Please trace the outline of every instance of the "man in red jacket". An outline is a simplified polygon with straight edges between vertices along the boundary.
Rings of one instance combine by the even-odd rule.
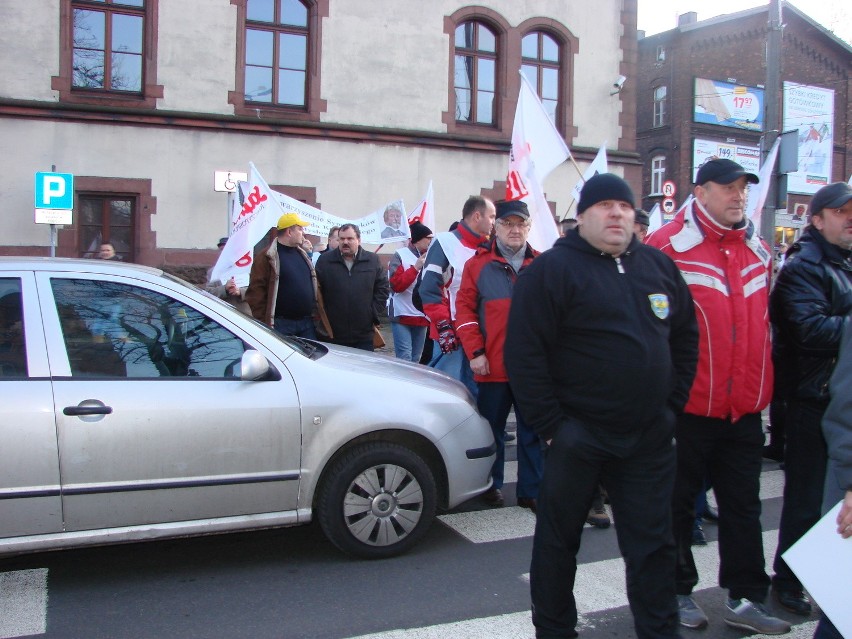
[[[535,511],[538,488],[542,473],[542,456],[539,438],[523,419],[510,387],[503,359],[506,329],[514,284],[518,276],[537,254],[527,242],[530,226],[530,216],[527,205],[523,201],[496,202],[495,238],[466,263],[456,302],[455,329],[471,367],[478,390],[478,408],[491,425],[497,447],[497,456],[492,471],[493,486],[482,497],[491,506],[502,506],[504,502],[501,490],[504,481],[505,429],[509,411],[514,406],[517,423],[517,443],[518,465],[517,504]]]
[[[744,217],[747,183],[758,183],[758,177],[731,160],[710,159],[698,170],[693,204],[646,239],[646,243],[660,249],[676,262],[693,296],[699,329],[699,363],[689,399],[676,427],[678,465],[673,501],[673,525],[678,549],[677,586],[680,625],[691,628],[704,628],[709,620],[690,595],[699,579],[691,549],[695,499],[709,473],[719,507],[720,586],[730,591],[723,621],[732,626],[766,634],[781,634],[790,631],[790,624],[771,615],[763,606],[770,584],[764,565],[759,487],[764,439],[760,412],[770,402],[773,381],[767,299],[773,258],[768,246],[759,238],[751,221]]]

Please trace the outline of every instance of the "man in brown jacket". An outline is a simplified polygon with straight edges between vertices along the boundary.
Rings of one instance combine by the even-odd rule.
[[[264,253],[257,256],[252,266],[249,285],[244,298],[251,308],[253,317],[267,324],[282,334],[317,339],[313,318],[317,299],[317,280],[311,260],[301,247],[304,236],[304,229],[311,224],[300,219],[297,213],[289,212],[280,217],[277,224],[277,238]]]

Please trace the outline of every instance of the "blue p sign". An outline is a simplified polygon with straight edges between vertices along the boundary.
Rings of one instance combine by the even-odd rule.
[[[35,209],[73,209],[73,198],[74,194],[73,183],[73,175],[66,173],[58,173],[40,172],[35,174]]]

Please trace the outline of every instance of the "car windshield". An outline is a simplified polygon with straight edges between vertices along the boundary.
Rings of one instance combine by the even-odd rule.
[[[246,319],[250,320],[260,327],[276,339],[281,341],[300,354],[310,359],[318,359],[328,353],[328,349],[321,343],[294,336],[285,336],[263,323],[250,316],[243,315]],[[234,310],[231,305],[203,289],[192,284],[181,278],[168,273],[163,273],[164,276],[171,281],[178,283],[195,291],[200,291],[207,297]]]

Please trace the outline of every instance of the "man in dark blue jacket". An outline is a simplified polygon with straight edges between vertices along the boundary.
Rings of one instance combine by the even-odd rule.
[[[670,503],[675,476],[674,419],[687,400],[698,357],[698,334],[692,297],[674,262],[658,250],[643,244],[634,236],[634,197],[626,182],[613,174],[601,174],[586,181],[578,206],[578,226],[530,264],[518,278],[511,306],[505,348],[505,361],[511,386],[526,420],[548,445],[543,478],[540,485],[530,578],[534,625],[538,638],[576,637],[577,612],[573,589],[581,533],[599,482],[608,490],[626,567],[627,591],[638,638],[679,637],[675,582],[675,556]]]
[[[799,240],[789,249],[770,296],[770,317],[774,332],[773,359],[776,371],[775,397],[786,400],[785,488],[777,551],[774,562],[773,591],[780,604],[792,612],[806,616],[811,613],[811,605],[799,581],[780,556],[820,519],[827,458],[826,443],[821,430],[822,418],[829,400],[829,381],[838,356],[844,326],[852,309],[852,185],[839,182],[821,188],[813,197],[811,203],[811,221]]]
[[[374,350],[373,340],[374,328],[380,324],[380,314],[385,307],[389,292],[387,272],[380,262],[376,254],[365,250],[360,245],[360,229],[355,224],[343,224],[338,231],[338,248],[322,254],[317,261],[316,275],[326,314],[333,334],[330,341],[337,344],[370,351]]]

